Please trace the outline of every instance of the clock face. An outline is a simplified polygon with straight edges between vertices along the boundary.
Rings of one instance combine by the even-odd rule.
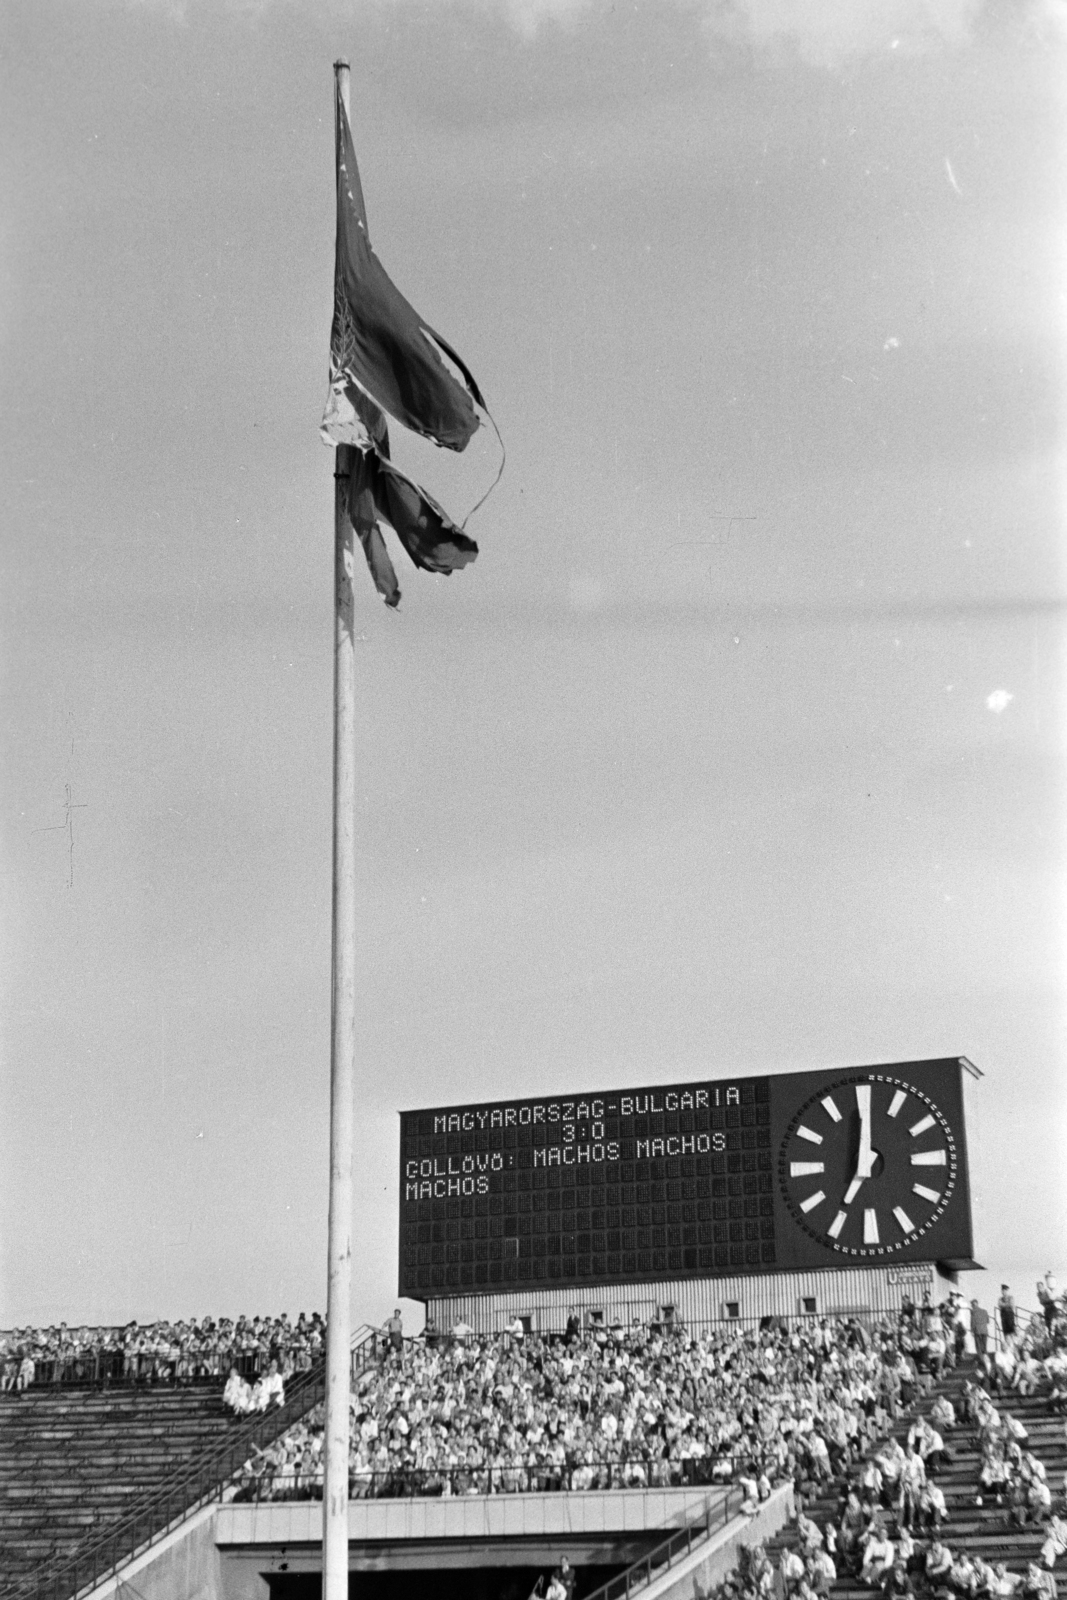
[[[810,1237],[844,1257],[878,1259],[889,1257],[919,1242],[943,1216],[956,1185],[958,1164],[956,1141],[947,1119],[929,1095],[907,1080],[886,1074],[866,1073],[844,1077],[815,1093],[790,1121],[779,1155],[779,1182],[792,1216]]]

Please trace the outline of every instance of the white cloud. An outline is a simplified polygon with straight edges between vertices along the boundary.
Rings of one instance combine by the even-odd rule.
[[[549,22],[565,26],[573,24],[592,9],[591,0],[501,0],[510,22],[524,39],[534,39],[543,23]]]
[[[792,46],[809,63],[821,66],[880,51],[917,51],[939,44],[958,45],[968,41],[985,0],[710,0],[705,13],[705,27],[710,37],[746,42],[758,50]]]
[[[890,51],[909,53],[968,44],[981,24],[1006,25],[1013,33],[1067,41],[1067,0],[642,0],[650,13],[667,4],[699,18],[713,50],[727,41],[771,55],[793,51],[812,65],[831,66],[855,57]],[[522,40],[534,41],[546,26],[571,29],[590,19],[602,19],[609,28],[615,20],[615,0],[437,0],[457,11],[503,15]],[[190,11],[220,4],[220,0],[120,0],[133,8],[155,10],[181,23]],[[294,7],[299,0],[221,0],[228,9],[254,17],[277,8]],[[425,0],[370,0],[382,9],[421,6]],[[332,10],[340,15],[356,8],[357,0],[331,0]]]
[[[1014,695],[1005,689],[998,689],[988,695],[985,703],[988,709],[995,714],[1001,714],[1014,699]]]
[[[1067,0],[701,0],[705,29],[712,43],[723,41],[746,44],[754,50],[773,53],[793,50],[812,65],[831,66],[852,58],[890,51],[912,54],[934,49],[967,45],[981,28],[1005,29],[1014,35],[1026,34],[1041,40],[1067,40]]]

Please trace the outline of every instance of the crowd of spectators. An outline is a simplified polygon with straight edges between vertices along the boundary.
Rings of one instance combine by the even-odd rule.
[[[107,1385],[189,1384],[220,1381],[232,1369],[252,1386],[268,1374],[273,1362],[283,1380],[314,1365],[324,1351],[325,1325],[318,1312],[309,1317],[302,1313],[292,1323],[286,1313],[277,1318],[266,1317],[129,1324],[120,1328],[22,1328],[0,1337],[0,1388],[20,1393],[30,1388],[62,1384]]]
[[[528,1334],[519,1321],[497,1336],[478,1336],[465,1326],[448,1338],[398,1339],[393,1332],[378,1363],[359,1376],[351,1397],[350,1483],[352,1496],[473,1493],[749,1481],[759,1496],[786,1479],[802,1486],[826,1482],[860,1457],[954,1354],[950,1343],[924,1318],[870,1329],[856,1319],[811,1319],[790,1328],[779,1322],[755,1332],[726,1329],[692,1332],[676,1324],[580,1328],[574,1317],[565,1336]],[[320,1407],[247,1464],[238,1493],[243,1498],[309,1498],[322,1493],[322,1416]]]
[[[914,1352],[925,1336],[935,1335],[916,1365],[935,1367],[943,1332],[950,1364],[958,1351],[975,1357],[974,1379],[962,1382],[958,1408],[941,1393],[901,1439],[888,1438],[853,1471],[839,1514],[820,1528],[811,1517],[799,1516],[795,1546],[783,1550],[776,1566],[761,1546],[744,1552],[737,1570],[707,1600],[822,1600],[841,1574],[893,1600],[922,1596],[944,1600],[1056,1600],[1055,1563],[1067,1553],[1067,1479],[1057,1495],[1041,1460],[1033,1453],[1025,1424],[1010,1408],[1014,1398],[1040,1394],[1054,1403],[1067,1384],[1067,1321],[1051,1292],[1040,1313],[1022,1324],[1005,1285],[997,1308],[1001,1336],[993,1353],[979,1336],[989,1329],[970,1307],[955,1299],[936,1311],[911,1309],[901,1322],[899,1341]],[[1024,1529],[1041,1542],[1038,1560],[1027,1562],[1025,1573],[1009,1571],[1004,1561],[990,1562],[959,1544],[952,1548],[943,1533],[949,1510],[937,1478],[956,1457],[961,1439],[979,1447],[976,1480],[967,1490],[976,1512],[986,1506],[1001,1508],[997,1518],[1002,1527]]]

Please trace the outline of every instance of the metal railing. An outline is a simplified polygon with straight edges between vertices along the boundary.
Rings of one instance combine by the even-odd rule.
[[[256,1447],[271,1443],[325,1397],[325,1362],[290,1382],[284,1403],[232,1427],[223,1443],[212,1446],[181,1467],[165,1485],[139,1498],[103,1530],[84,1539],[70,1556],[49,1559],[23,1578],[1,1584],[0,1600],[69,1600],[93,1588],[163,1536],[201,1505],[220,1497]],[[377,1359],[379,1332],[365,1327],[354,1337],[351,1356],[353,1377]]]
[[[224,1352],[219,1364],[212,1363],[213,1370],[203,1370],[203,1363],[198,1363],[200,1370],[192,1373],[178,1373],[180,1361],[144,1352],[129,1357],[121,1350],[95,1350],[68,1357],[35,1357],[34,1379],[22,1385],[15,1374],[1,1386],[9,1392],[41,1392],[74,1389],[202,1389],[224,1383],[230,1369],[235,1366],[241,1377],[252,1382],[267,1372],[272,1357],[264,1358],[260,1352]],[[287,1382],[312,1369],[313,1362],[306,1367],[294,1369]]]
[[[573,1493],[599,1490],[726,1487],[735,1475],[735,1463],[732,1457],[717,1456],[713,1458],[642,1458],[569,1464],[515,1462],[502,1465],[437,1468],[406,1468],[352,1471],[349,1481],[349,1499],[444,1498],[524,1493]],[[297,1470],[250,1476],[231,1499],[232,1504],[258,1504],[321,1500],[323,1489],[318,1473]]]
[[[743,1490],[733,1488],[714,1507],[709,1500],[699,1515],[679,1529],[642,1558],[591,1593],[585,1600],[629,1600],[632,1595],[647,1587],[679,1560],[688,1556],[693,1550],[723,1528],[738,1514],[743,1498]]]

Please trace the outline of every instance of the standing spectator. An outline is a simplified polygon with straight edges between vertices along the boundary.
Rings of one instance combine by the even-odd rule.
[[[926,1472],[923,1460],[909,1439],[907,1450],[899,1472],[898,1525],[901,1529],[912,1527],[915,1522],[923,1489],[926,1484]]]
[[[1056,1312],[1056,1282],[1050,1270],[1045,1275],[1044,1279],[1036,1284],[1037,1297],[1042,1307],[1047,1330],[1051,1331]]]
[[[1016,1317],[1015,1304],[1008,1285],[1002,1283],[1001,1292],[997,1305],[1001,1329],[1006,1340],[1010,1341],[1014,1336],[1016,1328]]]
[[[962,1315],[958,1307],[954,1307],[952,1315],[953,1319],[952,1324],[953,1350],[955,1363],[958,1367],[964,1355],[966,1338],[966,1330]]]
[[[977,1298],[973,1298],[971,1302],[970,1317],[970,1328],[975,1344],[976,1354],[979,1360],[983,1360],[986,1356],[989,1327],[989,1314],[979,1304]]]
[[[392,1317],[388,1319],[384,1326],[384,1330],[391,1348],[395,1353],[403,1352],[403,1330],[402,1317],[400,1308],[396,1308]]]

